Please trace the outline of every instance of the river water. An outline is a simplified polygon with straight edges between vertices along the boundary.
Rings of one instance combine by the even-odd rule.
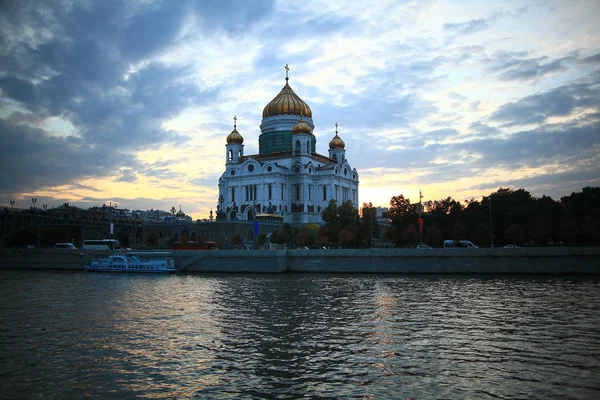
[[[252,398],[485,399],[489,398],[600,399],[600,282],[595,278],[472,276],[332,275],[295,274],[265,275],[133,275],[102,273],[0,270],[0,398]]]

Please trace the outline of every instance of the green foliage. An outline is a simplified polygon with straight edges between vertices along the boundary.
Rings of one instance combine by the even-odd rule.
[[[315,245],[317,241],[319,225],[312,223],[307,223],[300,229],[297,235],[296,240],[296,244],[303,246]]]
[[[469,240],[480,246],[487,247],[491,246],[493,233],[495,246],[513,244],[542,246],[549,245],[600,245],[600,230],[597,225],[600,220],[600,188],[585,187],[579,192],[563,197],[558,202],[547,196],[535,198],[526,189],[514,189],[501,188],[478,201],[471,199],[462,204],[450,197],[444,199],[425,202],[423,241],[430,245],[439,246],[444,239]],[[408,225],[414,225],[418,229],[416,218],[416,210],[409,200],[400,195],[391,198],[389,218],[395,234],[386,231],[385,240],[392,240],[392,235],[396,244],[406,244],[407,237],[404,230]]]
[[[240,234],[237,233],[233,235],[232,240],[232,244],[235,246],[240,246],[242,243],[242,238]]]
[[[331,200],[326,208],[322,211],[321,215],[326,225],[316,230],[315,243],[322,245],[330,243],[338,243],[344,246],[365,246],[365,240],[368,240],[363,231],[359,222],[358,211],[353,205],[351,201],[345,201],[339,207],[335,201]]]
[[[262,248],[266,242],[266,235],[262,233],[259,233],[257,237],[257,242]]]

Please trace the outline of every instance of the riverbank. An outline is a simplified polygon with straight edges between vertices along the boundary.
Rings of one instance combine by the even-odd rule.
[[[308,250],[213,251],[178,250],[173,252],[176,265],[181,272],[272,273],[295,272],[340,273],[384,273],[429,274],[548,274],[556,275],[579,274],[600,275],[600,247],[564,247],[560,248],[521,248],[515,249],[493,248],[465,249],[368,249]],[[52,249],[0,249],[0,269],[38,269],[83,270],[86,264],[95,254],[78,250]]]

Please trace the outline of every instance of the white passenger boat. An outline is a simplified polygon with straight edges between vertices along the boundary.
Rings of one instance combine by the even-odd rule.
[[[117,251],[106,258],[93,259],[91,263],[85,266],[85,271],[116,272],[156,273],[172,273],[177,271],[174,265],[174,260],[164,256],[158,259],[142,260],[135,255],[127,254],[121,251]]]

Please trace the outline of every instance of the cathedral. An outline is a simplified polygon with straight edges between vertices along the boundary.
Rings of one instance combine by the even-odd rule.
[[[293,225],[300,225],[311,222],[322,224],[321,212],[333,198],[338,204],[349,200],[358,208],[358,172],[349,165],[345,155],[345,144],[338,134],[337,122],[334,136],[329,143],[328,157],[317,153],[311,108],[289,86],[288,68],[286,64],[286,83],[279,93],[264,107],[259,139],[259,154],[244,155],[244,138],[237,129],[237,121],[234,116],[234,128],[226,139],[226,168],[219,180],[219,197],[218,216],[222,220],[233,221],[237,220],[252,221],[268,216]]]

